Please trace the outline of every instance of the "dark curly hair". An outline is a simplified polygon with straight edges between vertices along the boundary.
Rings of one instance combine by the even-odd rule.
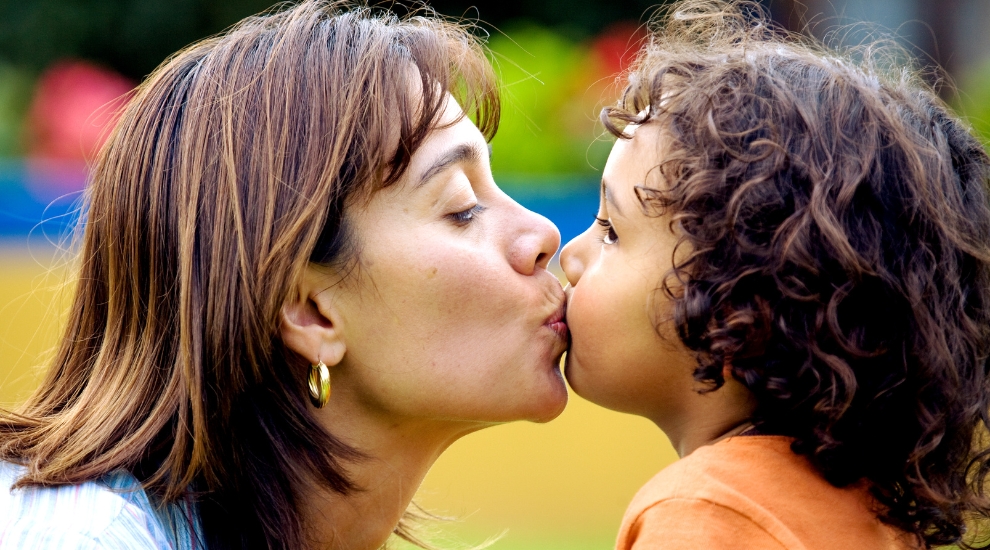
[[[983,490],[990,466],[988,443],[990,320],[990,161],[983,146],[889,45],[839,52],[773,27],[757,4],[691,0],[677,3],[653,20],[651,38],[633,67],[621,101],[601,114],[608,131],[625,139],[624,124],[659,123],[666,135],[659,170],[667,184],[665,189],[636,189],[645,211],[667,215],[684,251],[659,288],[674,301],[673,319],[681,341],[699,357],[694,376],[709,392],[722,386],[727,371],[751,391],[758,403],[753,420],[760,432],[794,437],[793,451],[805,455],[837,487],[868,479],[882,520],[918,536],[925,546],[962,543],[966,548],[990,548],[966,529],[988,517],[990,501]]]

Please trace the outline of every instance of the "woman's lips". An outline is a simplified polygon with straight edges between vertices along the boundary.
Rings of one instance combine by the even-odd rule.
[[[560,306],[548,319],[545,324],[561,338],[566,339],[568,335],[568,328],[565,320],[566,306],[566,301],[560,305]]]

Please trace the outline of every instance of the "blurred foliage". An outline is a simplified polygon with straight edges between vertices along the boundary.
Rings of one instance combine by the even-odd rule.
[[[956,107],[960,113],[965,117],[986,145],[990,146],[990,60],[987,60],[984,64],[964,76]]]
[[[129,0],[8,0],[0,3],[0,59],[35,72],[41,71],[55,61],[64,58],[84,58],[109,66],[135,80],[141,80],[168,56],[189,43],[219,31],[247,15],[263,10],[273,3],[269,0]]]
[[[574,38],[586,38],[598,33],[615,21],[645,21],[648,15],[654,12],[657,6],[670,0],[539,0],[428,0],[428,4],[444,15],[457,17],[478,18],[506,32],[502,25],[515,21],[525,21],[539,26],[555,28]]]
[[[502,116],[498,132],[493,141],[492,169],[497,173],[556,174],[592,174],[601,169],[610,148],[610,140],[595,140],[600,131],[596,116],[601,107],[603,87],[598,83],[610,80],[602,74],[604,69],[587,42],[575,42],[561,33],[530,24],[507,27],[502,34],[495,34],[489,42],[493,63],[502,82]]]
[[[83,58],[110,66],[130,78],[140,80],[169,55],[191,42],[217,32],[246,16],[264,10],[275,3],[269,0],[63,0],[4,0],[0,5],[0,59],[36,72],[42,70],[56,60],[67,57]],[[594,0],[485,0],[479,1],[440,0],[426,2],[443,15],[477,17],[498,28],[508,20],[526,19],[544,26],[564,27],[577,37],[591,36],[615,20],[638,20],[659,0],[621,0],[609,2]],[[370,0],[371,4],[402,8],[392,3]],[[415,5],[417,0],[400,0],[398,4]]]
[[[630,0],[608,3],[580,0],[576,3],[553,0],[546,2],[476,2],[448,1],[429,2],[441,13],[450,16],[482,17],[489,32],[493,59],[505,85],[503,120],[494,144],[494,170],[503,173],[587,175],[602,167],[608,151],[608,141],[597,141],[597,114],[601,107],[603,68],[590,46],[590,37],[616,19],[638,20],[655,0]],[[30,0],[0,2],[0,158],[23,153],[23,122],[34,82],[42,71],[65,58],[87,59],[114,69],[138,82],[171,54],[197,39],[220,31],[245,16],[269,8],[271,0],[174,0],[167,2],[148,0]]]
[[[429,4],[443,15],[484,20],[479,32],[490,32],[492,59],[504,85],[502,122],[494,143],[493,169],[500,174],[560,174],[588,177],[603,167],[612,140],[603,137],[596,118],[602,107],[614,99],[617,89],[608,87],[614,71],[595,50],[595,40],[616,21],[644,22],[663,0],[540,0],[425,0],[368,1],[373,5],[390,6],[402,12],[402,5]],[[243,17],[271,7],[271,0],[17,0],[1,0],[0,5],[0,158],[24,153],[22,125],[34,82],[41,72],[58,60],[69,58],[86,59],[111,68],[138,82],[171,54],[193,41],[221,31]],[[985,138],[990,140],[990,64],[963,83],[964,98],[958,106]]]
[[[11,64],[0,61],[0,158],[15,156],[23,152],[22,129],[22,122],[30,101],[34,83],[30,73]]]
[[[0,4],[0,158],[24,153],[23,121],[30,102],[34,82],[40,73],[57,61],[68,58],[87,59],[111,68],[136,81],[140,81],[171,54],[194,41],[220,31],[247,15],[263,10],[273,3],[269,0],[171,0],[167,2],[156,0],[2,0]]]

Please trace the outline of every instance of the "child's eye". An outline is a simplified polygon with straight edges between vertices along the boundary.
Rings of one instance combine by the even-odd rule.
[[[479,204],[475,204],[474,206],[462,211],[450,214],[448,216],[456,225],[466,225],[474,220],[475,216],[485,210],[485,208]]]
[[[596,218],[597,223],[606,229],[605,234],[601,239],[602,243],[609,245],[614,244],[618,241],[618,237],[611,223],[608,219]]]

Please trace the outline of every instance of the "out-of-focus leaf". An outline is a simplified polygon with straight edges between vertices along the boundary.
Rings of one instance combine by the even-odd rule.
[[[990,144],[990,60],[964,77],[957,107],[960,113],[968,120],[985,144]]]
[[[603,66],[587,43],[573,41],[561,33],[533,25],[520,25],[505,29],[504,34],[493,36],[490,45],[494,64],[502,82],[502,117],[498,133],[493,141],[493,169],[496,173],[544,175],[555,174],[594,174],[602,168],[609,148],[608,141],[595,140],[600,133],[597,117],[604,100],[601,87],[595,85]]]
[[[23,126],[26,113],[30,100],[33,83],[31,76],[25,71],[17,68],[12,65],[0,62],[0,158],[16,156],[23,152]]]

